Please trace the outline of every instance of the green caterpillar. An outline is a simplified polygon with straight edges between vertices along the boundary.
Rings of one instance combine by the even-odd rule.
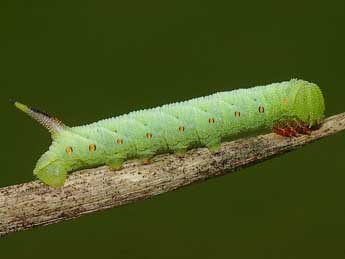
[[[124,161],[135,158],[147,160],[157,154],[172,152],[180,154],[191,148],[206,147],[214,151],[220,147],[221,141],[237,134],[263,128],[273,127],[274,131],[285,136],[309,133],[311,128],[320,124],[324,116],[325,105],[321,90],[317,85],[303,80],[293,79],[289,81],[251,88],[218,93],[208,96],[145,110],[132,112],[128,114],[104,120],[84,126],[72,127],[67,126],[57,119],[18,102],[14,102],[15,106],[29,115],[48,129],[52,136],[52,144],[49,149],[38,161],[33,173],[45,183],[53,187],[63,186],[68,172],[82,168],[96,166],[105,164],[114,169],[120,169]]]

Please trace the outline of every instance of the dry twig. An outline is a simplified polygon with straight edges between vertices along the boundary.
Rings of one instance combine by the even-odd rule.
[[[76,172],[70,175],[64,187],[59,189],[54,189],[37,181],[6,187],[0,189],[0,237],[13,232],[32,228],[82,216],[82,215],[115,207],[141,200],[216,176],[222,175],[228,172],[232,172],[287,152],[324,137],[337,133],[345,129],[345,112],[327,119],[320,129],[316,130],[309,136],[303,136],[296,138],[285,138],[272,133],[247,139],[242,139],[231,142],[223,143],[220,151],[213,154],[204,148],[191,150],[183,158],[172,155],[160,155],[154,159],[152,164],[143,165],[133,162],[126,163],[123,170],[117,171],[111,171],[106,167],[102,167]]]

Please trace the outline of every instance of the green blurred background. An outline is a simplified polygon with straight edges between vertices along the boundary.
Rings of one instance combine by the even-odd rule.
[[[227,90],[285,80],[295,77],[317,82],[322,88],[327,102],[327,115],[344,112],[345,82],[345,1],[185,1],[113,1],[1,0],[0,5],[0,59],[1,163],[0,186],[6,186],[33,180],[32,170],[39,156],[47,149],[50,142],[49,134],[45,130],[16,110],[7,101],[11,97],[41,108],[59,117],[68,125],[79,125],[131,111]],[[345,196],[344,133],[328,138],[286,155],[229,175],[198,184],[139,203],[94,214],[70,221],[13,234],[0,240],[0,258],[199,258],[345,258]]]

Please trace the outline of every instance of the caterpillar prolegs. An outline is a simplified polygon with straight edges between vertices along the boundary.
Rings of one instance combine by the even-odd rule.
[[[108,119],[103,120],[87,125],[75,127],[68,127],[54,117],[14,101],[15,106],[26,113],[48,129],[52,137],[52,143],[49,149],[38,161],[33,174],[50,186],[58,187],[63,185],[68,172],[85,167],[94,167],[100,165],[107,165],[114,169],[120,169],[124,161],[135,158],[148,160],[156,154],[169,152],[182,153],[189,149],[199,147],[206,147],[212,150],[217,150],[223,140],[241,133],[263,128],[272,128],[274,132],[284,136],[296,136],[300,134],[308,134],[311,128],[320,124],[324,116],[325,105],[321,90],[316,84],[301,80],[293,79],[288,81],[250,88],[216,93],[212,95],[150,109],[137,111]]]

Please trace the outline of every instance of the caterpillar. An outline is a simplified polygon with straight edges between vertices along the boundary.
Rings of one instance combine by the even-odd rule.
[[[130,159],[141,159],[147,161],[155,155],[162,153],[172,153],[183,154],[189,149],[200,147],[206,147],[213,151],[218,150],[222,141],[242,133],[265,128],[271,128],[275,132],[281,135],[290,137],[310,133],[313,127],[320,125],[324,116],[325,106],[323,95],[320,88],[315,84],[303,80],[291,79],[293,80],[245,89],[221,92],[205,97],[201,97],[178,103],[164,105],[160,107],[131,112],[127,114],[99,121],[88,125],[73,127],[68,127],[58,119],[36,109],[15,101],[13,102],[16,107],[30,116],[50,131],[52,139],[52,143],[48,151],[41,156],[37,163],[33,173],[43,182],[55,188],[63,185],[68,173],[81,168],[107,165],[116,170],[121,169],[123,162]]]

